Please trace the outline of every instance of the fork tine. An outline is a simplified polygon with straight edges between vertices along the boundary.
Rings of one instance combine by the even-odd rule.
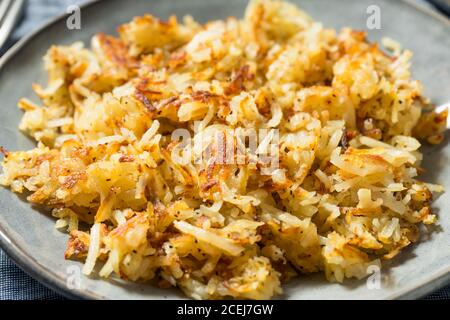
[[[7,12],[8,9],[12,1],[13,0],[2,0],[0,4],[0,21],[3,21]]]
[[[4,5],[6,9],[4,14],[1,18],[0,27],[0,48],[2,48],[18,20],[21,12],[23,8],[24,2],[26,0],[4,0],[0,5],[1,7],[5,2],[8,5]]]

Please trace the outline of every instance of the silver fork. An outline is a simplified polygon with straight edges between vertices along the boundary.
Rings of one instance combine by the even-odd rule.
[[[14,27],[18,21],[22,12],[24,6],[25,0],[0,0],[0,48],[2,48],[5,43],[8,39]]]

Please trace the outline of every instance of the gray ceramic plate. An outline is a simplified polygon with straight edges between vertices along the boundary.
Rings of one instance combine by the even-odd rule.
[[[20,97],[35,98],[31,90],[31,82],[45,82],[46,77],[42,65],[42,57],[51,44],[67,44],[80,40],[88,43],[91,36],[98,32],[114,33],[115,27],[146,11],[166,19],[171,13],[180,16],[190,14],[200,21],[222,18],[232,15],[241,17],[246,1],[242,0],[184,0],[162,1],[140,0],[110,0],[91,3],[82,9],[82,29],[73,31],[67,30],[65,17],[58,19],[19,43],[0,60],[0,97],[1,105],[0,128],[0,144],[10,150],[24,150],[32,147],[33,143],[16,129],[22,114],[15,105]],[[105,281],[81,276],[81,288],[70,289],[65,284],[76,276],[81,264],[63,259],[67,236],[55,230],[53,219],[47,214],[30,207],[22,198],[0,187],[0,245],[23,269],[42,282],[68,297],[105,299],[154,299],[183,298],[176,290],[162,290],[149,285],[139,285],[115,280]],[[445,18],[418,8],[404,1],[376,0],[301,0],[296,2],[324,25],[337,28],[348,26],[366,31],[367,7],[374,4],[381,8],[381,30],[370,31],[369,36],[373,41],[387,35],[399,41],[415,53],[413,64],[414,76],[424,82],[426,94],[439,104],[450,101],[450,24]],[[296,299],[373,299],[418,298],[448,283],[450,279],[450,221],[447,210],[450,199],[450,191],[434,202],[439,211],[441,231],[435,232],[415,246],[407,249],[389,265],[383,269],[381,288],[369,290],[365,281],[348,281],[343,285],[327,283],[321,275],[300,278],[286,287],[283,298]],[[441,183],[450,189],[450,166],[447,166],[450,149],[445,143],[440,147],[426,152],[425,165],[430,170],[427,180]]]

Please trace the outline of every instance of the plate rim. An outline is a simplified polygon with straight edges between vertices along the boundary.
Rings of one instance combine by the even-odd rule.
[[[26,273],[39,282],[63,296],[70,299],[111,299],[88,289],[68,289],[65,280],[38,262],[31,256],[26,253],[25,250],[8,237],[8,233],[3,225],[0,222],[0,247],[15,264]],[[421,298],[430,293],[450,284],[450,265],[436,272],[434,276],[425,279],[418,284],[411,285],[407,286],[398,292],[387,296],[386,299],[414,299]],[[70,13],[63,13],[48,20],[14,44],[0,59],[0,71],[1,73],[6,64],[28,44],[34,37],[43,32],[53,25],[69,17]],[[450,19],[441,13],[426,6],[419,4],[413,0],[401,0],[404,4],[408,5],[418,11],[426,14],[430,17],[438,21],[446,26],[450,26]],[[89,0],[78,6],[82,11],[105,0]]]

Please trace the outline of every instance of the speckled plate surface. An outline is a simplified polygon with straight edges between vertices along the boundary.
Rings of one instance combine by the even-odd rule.
[[[22,114],[15,105],[20,97],[36,98],[31,89],[31,82],[45,82],[46,76],[43,70],[42,57],[51,44],[67,44],[80,40],[88,43],[91,36],[98,32],[113,33],[118,25],[146,12],[165,18],[172,14],[180,16],[190,14],[202,22],[209,20],[241,15],[246,4],[245,0],[175,0],[169,1],[135,0],[109,0],[90,3],[82,9],[82,29],[70,31],[66,27],[66,18],[60,18],[17,44],[0,61],[0,145],[12,150],[24,150],[33,147],[33,142],[16,129]],[[70,266],[82,266],[76,262],[65,261],[63,256],[68,236],[55,230],[53,219],[46,213],[31,207],[26,201],[4,188],[0,188],[0,245],[19,266],[36,278],[64,295],[74,298],[113,299],[157,299],[184,298],[177,290],[165,290],[146,285],[129,283],[118,280],[107,281],[81,276],[81,288],[70,289],[66,285],[68,277],[73,276],[77,269]],[[367,7],[374,4],[381,8],[381,30],[368,31],[370,40],[378,40],[383,36],[392,37],[414,52],[413,65],[414,76],[423,82],[426,94],[437,104],[450,103],[450,23],[446,18],[418,8],[406,1],[378,0],[293,0],[317,20],[322,21],[325,26],[339,28],[346,26],[366,31]],[[382,269],[382,288],[370,290],[365,281],[348,281],[343,285],[327,283],[322,275],[302,277],[286,286],[282,298],[289,299],[371,299],[418,298],[447,284],[450,280],[450,196],[449,191],[434,202],[440,217],[440,228],[403,252]],[[425,181],[441,183],[450,191],[450,148],[447,135],[445,143],[435,149],[425,150],[424,166],[428,171]]]

